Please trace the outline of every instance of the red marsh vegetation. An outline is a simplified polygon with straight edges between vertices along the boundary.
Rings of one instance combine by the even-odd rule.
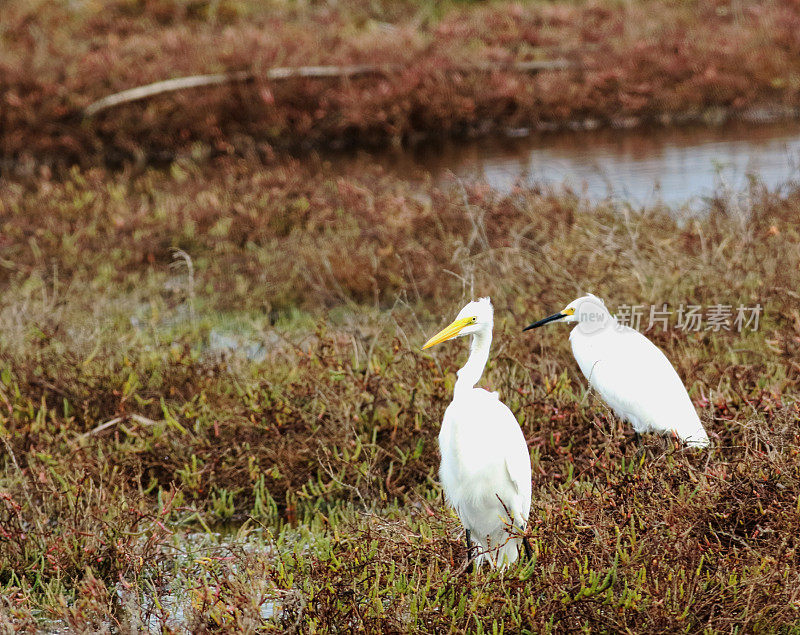
[[[502,128],[548,128],[569,125],[625,125],[718,118],[738,113],[758,117],[774,112],[791,113],[800,105],[800,5],[790,0],[739,3],[710,0],[679,2],[660,0],[626,3],[557,1],[552,3],[409,3],[348,0],[336,4],[238,1],[176,3],[157,0],[117,0],[105,3],[12,2],[4,3],[0,43],[0,155],[9,160],[31,156],[68,163],[100,156],[106,160],[173,158],[176,153],[270,153],[272,149],[355,144],[383,145],[433,136],[478,134]],[[93,102],[118,91],[171,78],[234,71],[252,72],[252,81],[165,94],[83,118],[82,111]],[[271,67],[368,64],[384,70],[365,77],[265,81]],[[532,74],[514,70],[515,64],[541,60],[564,60],[568,67]]]

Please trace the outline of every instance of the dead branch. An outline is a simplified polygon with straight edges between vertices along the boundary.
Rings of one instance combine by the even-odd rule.
[[[277,81],[298,78],[343,78],[359,76],[383,74],[400,70],[400,66],[353,65],[349,66],[324,66],[278,67],[270,69],[263,75],[250,71],[200,75],[165,80],[129,89],[109,95],[88,105],[83,112],[84,117],[92,117],[103,111],[119,105],[149,98],[161,94],[183,90],[208,86],[250,82],[260,78],[269,81]],[[510,65],[480,64],[453,70],[457,72],[488,72],[505,70],[526,73],[534,73],[544,71],[564,70],[573,66],[572,62],[562,59],[518,62]]]
[[[81,435],[81,438],[86,438],[97,434],[109,428],[118,424],[123,421],[126,417],[117,417],[108,421]],[[142,425],[154,425],[158,422],[151,419],[134,413],[127,416],[128,418]]]
[[[84,117],[91,117],[104,110],[123,104],[144,99],[164,93],[207,86],[250,82],[260,76],[250,70],[227,73],[191,76],[161,81],[115,93],[92,103],[84,111]],[[373,65],[360,65],[356,66],[328,66],[284,67],[272,68],[264,75],[264,79],[272,81],[296,78],[339,78],[381,73],[381,68]]]

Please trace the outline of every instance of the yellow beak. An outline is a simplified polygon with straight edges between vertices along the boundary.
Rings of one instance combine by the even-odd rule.
[[[423,350],[442,342],[456,337],[461,331],[464,328],[472,322],[473,318],[471,317],[467,317],[455,321],[428,340],[422,348]]]

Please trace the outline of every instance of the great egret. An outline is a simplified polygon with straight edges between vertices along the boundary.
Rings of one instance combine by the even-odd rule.
[[[641,333],[625,325],[621,325],[608,311],[602,300],[590,294],[575,300],[561,311],[529,325],[524,330],[533,329],[553,321],[578,322],[569,335],[573,354],[583,374],[590,384],[621,419],[629,421],[633,427],[638,441],[641,434],[648,432],[674,435],[691,447],[707,447],[710,441],[679,376],[663,352]]]
[[[509,408],[500,401],[497,393],[474,387],[482,374],[488,358],[492,339],[493,311],[490,299],[486,297],[469,303],[460,312],[455,321],[427,341],[423,349],[456,337],[472,335],[469,360],[457,373],[453,399],[445,412],[439,438],[441,456],[440,479],[447,499],[456,511],[465,529],[469,558],[472,554],[472,539],[479,545],[480,551],[474,560],[480,566],[485,558],[494,566],[504,567],[516,561],[521,541],[529,558],[531,553],[527,540],[509,533],[510,526],[524,532],[531,507],[531,467],[529,451],[519,424]]]

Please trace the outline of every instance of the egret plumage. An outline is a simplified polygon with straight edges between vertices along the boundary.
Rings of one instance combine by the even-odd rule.
[[[529,325],[524,330],[536,328],[548,323],[558,321],[578,324],[570,333],[570,342],[574,356],[583,374],[590,384],[617,415],[631,424],[637,436],[649,432],[674,435],[690,447],[708,447],[709,439],[682,381],[665,354],[645,336],[629,326],[620,324],[609,312],[602,300],[590,294],[573,301],[561,311]]]
[[[439,445],[441,454],[440,479],[446,498],[459,517],[466,531],[468,552],[472,553],[472,539],[480,549],[474,560],[479,567],[485,559],[493,566],[504,567],[516,561],[521,544],[530,556],[530,545],[518,535],[526,528],[531,505],[531,465],[528,447],[518,422],[509,408],[501,402],[497,393],[474,387],[481,377],[488,359],[492,340],[493,309],[489,298],[482,298],[466,305],[451,324],[428,340],[423,349],[456,337],[472,335],[470,354],[466,363],[458,372],[452,401],[445,411],[439,437]]]

